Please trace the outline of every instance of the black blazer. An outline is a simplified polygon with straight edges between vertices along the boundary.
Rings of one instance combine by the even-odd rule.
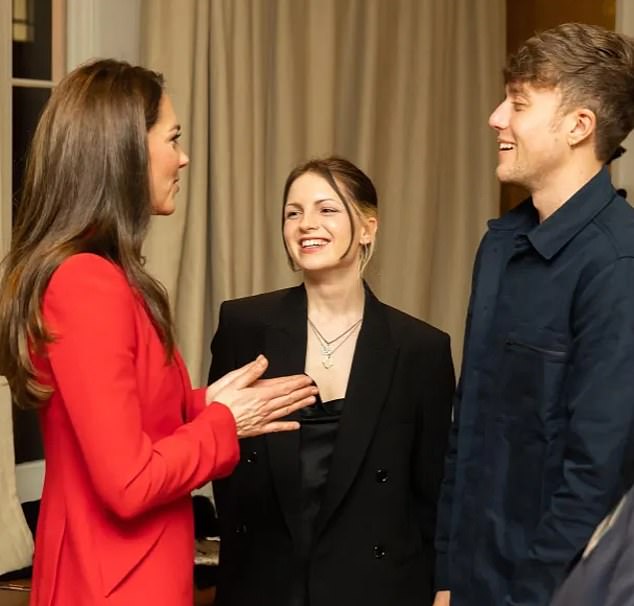
[[[315,523],[313,547],[307,562],[297,556],[300,525],[299,431],[241,440],[241,461],[231,477],[213,483],[221,530],[221,548],[217,606],[289,606],[300,602],[293,599],[307,587],[310,606],[380,605],[417,606],[431,605],[433,588],[434,538],[437,502],[450,421],[454,379],[448,336],[430,325],[383,304],[366,288],[364,319],[356,346],[346,396],[321,508]],[[307,303],[304,286],[223,303],[218,329],[212,343],[210,382],[264,353],[269,360],[268,377],[303,373],[305,368]]]

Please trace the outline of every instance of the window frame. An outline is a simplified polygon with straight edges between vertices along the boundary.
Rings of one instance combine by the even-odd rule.
[[[12,96],[14,88],[39,88],[52,89],[66,72],[66,54],[67,0],[51,0],[51,26],[52,30],[51,53],[51,80],[13,78],[12,52],[13,32],[13,0],[1,0],[0,5],[0,124],[11,127],[0,128],[0,256],[4,257],[8,250],[11,236],[13,187],[12,164],[13,113]],[[19,501],[24,502],[38,500],[41,496],[44,473],[44,461],[35,459],[16,465],[16,485]]]

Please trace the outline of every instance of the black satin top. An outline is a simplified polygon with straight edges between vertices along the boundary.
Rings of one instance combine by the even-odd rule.
[[[300,427],[300,466],[302,511],[301,518],[301,537],[300,554],[303,560],[307,561],[313,538],[314,526],[322,501],[335,441],[345,399],[332,400],[324,403],[318,396],[317,402],[312,406],[305,407],[301,410]],[[295,600],[292,604],[308,604],[304,587],[296,593],[304,594],[304,600]]]
[[[319,399],[315,404],[301,410],[300,449],[300,463],[302,518],[302,555],[307,555],[311,545],[314,524],[321,505],[336,436],[343,407],[344,399],[333,400],[324,403]]]

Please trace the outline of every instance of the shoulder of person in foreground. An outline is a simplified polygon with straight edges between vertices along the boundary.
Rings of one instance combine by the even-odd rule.
[[[51,279],[43,306],[45,319],[54,335],[54,340],[47,347],[47,358],[63,406],[69,418],[93,487],[107,508],[121,518],[131,518],[183,496],[212,477],[224,476],[232,471],[238,459],[238,448],[234,419],[230,411],[221,406],[211,406],[205,409],[190,423],[179,425],[183,379],[179,371],[166,374],[161,386],[168,386],[169,398],[157,395],[153,390],[139,390],[139,364],[153,372],[142,372],[143,376],[165,373],[163,357],[141,362],[137,358],[138,345],[134,306],[134,294],[121,270],[111,262],[92,254],[79,254],[71,257],[62,263]],[[147,433],[147,422],[152,414],[164,419],[172,415],[159,432]]]
[[[634,491],[630,490],[604,520],[597,526],[580,559],[554,596],[551,606],[593,606],[598,603],[607,606],[634,606]]]
[[[57,325],[75,325],[85,316],[86,325],[94,326],[96,332],[108,338],[108,326],[115,317],[120,328],[131,334],[133,327],[133,309],[136,296],[122,269],[112,261],[93,253],[77,253],[65,258],[53,272],[44,293],[42,304],[44,316],[54,333]]]
[[[106,278],[110,280],[114,283],[129,287],[127,279],[122,269],[112,261],[104,257],[94,253],[83,252],[74,254],[64,259],[51,275],[49,286],[57,287],[58,286],[71,287],[78,277],[85,279],[91,276],[100,279]]]

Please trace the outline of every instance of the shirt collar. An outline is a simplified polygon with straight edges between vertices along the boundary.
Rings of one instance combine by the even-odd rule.
[[[538,215],[530,198],[499,219],[489,222],[489,228],[496,230],[512,230],[518,233],[525,233],[534,248],[544,259],[549,260],[554,256],[600,212],[613,198],[615,194],[607,168],[603,167],[598,173],[540,225]]]

